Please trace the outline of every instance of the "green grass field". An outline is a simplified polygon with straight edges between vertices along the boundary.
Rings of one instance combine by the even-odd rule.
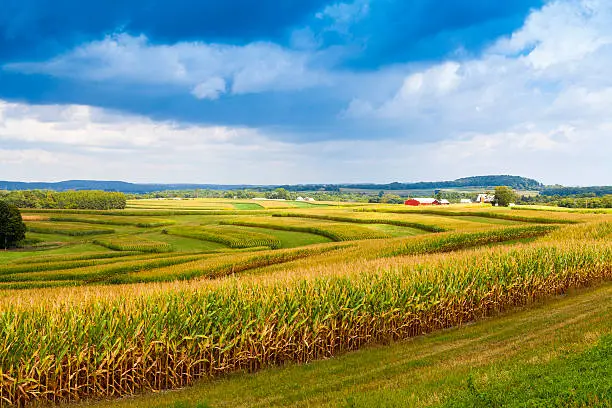
[[[199,199],[195,200],[131,200],[126,211],[24,210],[29,247],[0,252],[0,329],[3,341],[0,351],[0,400],[16,404],[80,402],[89,398],[112,398],[107,404],[166,407],[283,406],[335,406],[358,407],[399,406],[563,406],[610,406],[610,318],[612,294],[612,220],[609,214],[451,205],[446,208],[408,208],[402,205],[365,204],[358,206],[300,202]],[[192,386],[183,390],[160,394],[156,392]],[[115,400],[124,396],[145,394],[134,399]]]

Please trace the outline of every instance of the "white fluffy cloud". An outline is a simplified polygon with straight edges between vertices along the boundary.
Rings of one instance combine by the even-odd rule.
[[[444,179],[483,173],[508,173],[536,177],[548,183],[581,183],[584,179],[594,184],[609,183],[610,167],[608,157],[612,149],[612,139],[603,136],[612,132],[612,124],[593,128],[589,133],[571,127],[561,126],[543,133],[532,126],[512,132],[466,135],[454,140],[419,144],[398,140],[329,141],[301,144],[284,143],[270,138],[261,130],[241,128],[182,126],[169,122],[156,122],[144,117],[124,115],[86,106],[36,106],[0,102],[0,173],[11,179],[29,180],[94,179],[118,179],[130,181],[154,182],[251,183],[256,184],[342,182],[378,182]]]
[[[9,143],[49,144],[58,146],[62,145],[77,149],[93,148],[131,151],[143,148],[157,148],[164,149],[170,147],[179,148],[182,144],[193,148],[217,144],[242,143],[246,140],[257,141],[257,131],[240,128],[230,128],[219,126],[186,126],[171,122],[157,122],[141,116],[130,116],[93,107],[78,105],[32,105],[4,102],[0,100],[0,140],[3,144]]]
[[[101,40],[86,44],[46,62],[13,63],[5,65],[4,69],[29,73],[42,73],[60,77],[78,78],[91,81],[110,81],[141,84],[169,85],[181,87],[192,92],[196,97],[215,99],[227,90],[235,94],[242,94],[269,91],[302,89],[326,82],[326,74],[309,66],[318,55],[287,49],[273,43],[257,42],[241,46],[195,42],[181,42],[169,45],[152,44],[144,35],[136,36],[122,33],[108,36]]]
[[[541,157],[540,165],[558,169],[580,164],[593,168],[596,164],[606,176],[596,177],[602,182],[611,183],[612,164],[601,156],[602,151],[612,154],[609,130],[612,126],[609,110],[612,105],[612,78],[609,74],[612,58],[612,4],[597,0],[554,1],[529,16],[523,27],[509,37],[500,39],[478,58],[464,61],[448,61],[417,71],[409,70],[400,88],[387,101],[377,102],[362,98],[354,99],[343,114],[347,118],[394,124],[410,133],[428,134],[433,138],[448,140],[442,145],[452,146],[453,156],[473,157],[475,151],[480,153],[480,162],[489,162],[481,156],[497,156],[510,162],[509,151],[516,155],[515,160],[531,167],[537,167],[537,159],[529,165],[522,158],[535,155]],[[579,178],[570,176],[566,182],[579,182]],[[493,166],[487,172],[502,172]],[[594,157],[602,158],[601,162],[592,161]]]

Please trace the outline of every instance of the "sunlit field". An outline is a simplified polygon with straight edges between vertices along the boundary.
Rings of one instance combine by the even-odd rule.
[[[63,403],[112,398],[188,386],[222,376],[250,373],[274,367],[324,360],[366,347],[387,344],[466,324],[586,287],[604,287],[612,277],[612,221],[610,214],[581,211],[545,211],[537,207],[514,209],[475,205],[410,208],[398,205],[211,199],[130,201],[126,210],[96,211],[64,210],[23,210],[31,247],[0,253],[0,379],[1,404]],[[610,333],[610,325],[601,324],[592,334],[592,344]],[[452,396],[441,391],[437,400],[417,400],[419,406],[441,404]],[[592,395],[603,401],[610,389],[603,388]],[[323,405],[325,397],[315,392],[312,405]],[[201,406],[192,401],[179,406]]]

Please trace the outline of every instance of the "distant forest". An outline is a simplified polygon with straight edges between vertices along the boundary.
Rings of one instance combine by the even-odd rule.
[[[601,197],[607,195],[612,195],[612,186],[603,186],[581,187],[572,187],[555,186],[551,187],[546,187],[540,191],[540,194],[546,196],[554,196],[565,197],[570,196],[593,197]]]
[[[517,190],[541,190],[545,186],[536,180],[519,176],[505,175],[487,175],[461,178],[451,181],[425,182],[405,183],[396,182],[385,184],[347,184],[325,185],[310,185],[307,187],[316,187],[323,190],[345,188],[376,190],[424,190],[428,189],[435,190],[453,188],[478,187],[487,188],[498,186],[507,186]],[[305,186],[297,186],[281,186],[291,191],[299,191],[295,189],[306,187]]]
[[[0,192],[0,200],[12,205],[22,208],[61,209],[82,209],[99,210],[122,209],[126,208],[126,194],[117,192],[91,191],[75,191],[57,192],[46,190],[31,190],[23,191]]]
[[[542,190],[545,186],[536,180],[513,175],[489,175],[462,178],[450,181],[403,183],[397,182],[382,184],[369,183],[347,184],[309,184],[287,185],[229,185],[207,184],[137,184],[118,181],[74,180],[53,183],[37,182],[24,182],[0,181],[0,190],[48,190],[59,191],[82,190],[93,190],[112,191],[135,194],[142,194],[172,190],[217,190],[221,191],[249,189],[255,191],[269,191],[281,187],[289,191],[340,191],[340,189],[362,189],[378,191],[383,190],[437,190],[441,189],[473,187],[489,188],[503,185],[518,190]]]

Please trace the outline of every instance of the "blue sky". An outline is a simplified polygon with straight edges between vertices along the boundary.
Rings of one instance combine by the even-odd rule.
[[[448,179],[477,174],[515,174],[538,178],[546,183],[581,184],[612,184],[611,135],[612,78],[608,73],[612,57],[612,5],[603,0],[517,0],[509,2],[437,0],[271,1],[229,0],[222,2],[186,0],[148,1],[5,0],[0,15],[0,179],[47,180],[95,178],[147,182],[277,183],[339,182],[380,182]]]

